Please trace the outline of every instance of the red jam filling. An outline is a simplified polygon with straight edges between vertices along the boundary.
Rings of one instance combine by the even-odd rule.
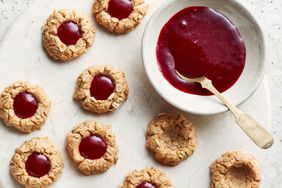
[[[154,184],[150,182],[143,182],[136,187],[138,188],[160,188]]]
[[[239,78],[245,66],[246,49],[243,39],[235,25],[222,14],[210,8],[200,6],[198,7],[189,7],[182,10],[176,14],[165,24],[160,33],[157,45],[156,52],[159,68],[163,75],[171,85],[180,90],[187,93],[201,95],[210,95],[211,93],[204,89],[198,84],[185,81],[177,76],[175,69],[182,74],[188,77],[196,77],[205,76],[212,80],[215,87],[221,92],[222,92],[230,88]]]
[[[133,4],[132,0],[110,0],[109,2],[108,9],[108,13],[113,17],[117,17],[115,18],[121,19],[128,18],[128,17],[131,13],[133,10]]]
[[[108,77],[103,75],[99,75],[94,77],[91,83],[90,92],[91,96],[95,98],[97,100],[104,100],[108,99],[109,96],[114,92],[115,86],[111,78]]]
[[[59,28],[58,27],[57,35],[64,44],[68,46],[71,45],[75,45],[80,38],[81,38],[82,34],[82,33],[79,27],[76,23],[72,21],[68,21],[61,24]]]
[[[107,145],[105,141],[99,136],[101,135],[93,134],[89,136],[82,139],[80,143],[79,148],[80,154],[84,157],[88,159],[94,160],[95,159],[99,159],[106,153],[107,149]]]
[[[25,166],[27,173],[31,176],[39,178],[49,173],[49,171],[51,167],[49,159],[44,155],[37,152],[33,152],[28,158],[25,164]]]
[[[26,92],[22,92],[18,94],[17,94],[15,98],[14,99],[13,106],[14,112],[18,117],[23,119],[32,117],[36,112],[38,108],[38,103],[36,99],[33,94]]]

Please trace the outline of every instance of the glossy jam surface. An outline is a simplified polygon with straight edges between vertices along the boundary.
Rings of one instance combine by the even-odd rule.
[[[102,137],[96,134],[93,134],[89,136],[82,139],[80,144],[79,147],[80,154],[84,157],[88,159],[94,160],[95,159],[99,159],[106,153],[107,149],[107,145],[105,141],[104,141]]]
[[[33,152],[28,158],[25,164],[25,166],[27,173],[31,176],[39,178],[47,174],[48,174],[49,171],[51,167],[49,159],[44,155],[37,152]]]
[[[108,11],[111,16],[120,19],[128,18],[128,17],[131,13],[133,10],[133,4],[132,0],[110,0],[109,2]]]
[[[38,103],[36,99],[33,94],[26,92],[22,92],[18,94],[17,94],[15,98],[14,99],[13,105],[14,113],[20,118],[24,119],[32,117],[36,112],[38,108]]]
[[[207,90],[201,88],[199,84],[193,83],[189,83],[183,80],[176,75],[175,70],[188,77],[196,77],[205,76],[212,80],[215,87],[221,92],[222,92],[230,88],[239,78],[244,68],[245,64],[246,50],[244,41],[235,25],[222,14],[208,7],[188,7],[177,13],[165,24],[160,33],[157,45],[156,54],[160,70],[165,78],[175,87],[183,92],[200,95],[211,95]]]
[[[62,23],[58,29],[57,34],[60,39],[64,44],[68,46],[71,45],[75,45],[80,38],[81,38],[82,34],[82,33],[79,27],[76,22],[71,21],[66,22]]]
[[[99,75],[94,77],[91,83],[90,89],[90,93],[92,97],[93,97],[97,100],[104,100],[108,99],[109,96],[113,93],[115,88],[115,84],[113,83],[112,79],[104,75]]]
[[[141,184],[136,187],[139,188],[160,188],[154,184],[150,182],[142,182]]]

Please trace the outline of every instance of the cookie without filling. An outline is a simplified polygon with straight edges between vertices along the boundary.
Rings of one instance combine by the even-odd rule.
[[[49,17],[46,24],[44,25],[43,30],[42,39],[43,45],[45,49],[50,56],[56,60],[65,61],[71,60],[85,53],[87,49],[93,44],[95,36],[95,30],[89,18],[83,13],[77,11],[71,10],[55,10]]]
[[[94,121],[86,121],[78,125],[67,135],[66,144],[66,148],[69,154],[77,168],[86,175],[90,175],[100,173],[105,171],[111,167],[111,166],[117,162],[118,158],[118,147],[115,140],[115,136],[110,130],[110,129],[105,127],[101,124],[93,120]]]
[[[211,180],[210,187],[213,188],[259,188],[261,180],[259,166],[256,161],[255,158],[248,154],[237,151],[231,151],[233,152],[228,152],[224,154],[212,164],[210,168],[211,174]]]
[[[73,97],[83,105],[84,109],[97,113],[103,113],[113,111],[126,101],[128,96],[128,86],[123,71],[117,70],[110,66],[94,66],[96,67],[91,67],[82,72],[80,76],[78,77],[75,90]],[[104,98],[102,97],[107,96]],[[98,89],[95,88],[98,87]]]
[[[139,170],[134,170],[128,174],[128,175],[125,179],[122,185],[119,186],[119,188],[141,188],[145,187],[156,188],[172,188],[173,186],[171,181],[165,173],[155,168],[145,168],[147,169]],[[144,185],[148,184],[147,185],[147,186]]]
[[[96,0],[93,7],[93,12],[95,16],[97,22],[110,32],[117,34],[123,34],[128,32],[134,29],[141,21],[147,12],[148,7],[145,3],[144,0]],[[123,9],[121,10],[113,10],[115,9]],[[129,12],[125,15],[124,12]],[[132,6],[130,7],[127,6]]]
[[[5,90],[1,93],[0,100],[0,116],[3,120],[6,125],[15,128],[20,131],[24,133],[29,133],[35,130],[39,130],[46,120],[50,110],[51,102],[48,97],[40,86],[28,83],[29,82],[19,82],[14,83],[10,86],[4,89]]]
[[[155,154],[155,158],[160,162],[166,165],[174,166],[178,164],[193,154],[197,144],[197,138],[196,131],[191,122],[190,122],[183,116],[179,114],[169,114],[161,113],[154,119],[150,123],[148,127],[147,132],[146,139],[147,137],[146,147]]]
[[[64,165],[61,157],[56,148],[51,140],[46,137],[36,137],[26,142],[18,148],[16,150],[14,155],[11,160],[10,165],[10,171],[15,180],[19,183],[28,188],[33,188],[38,187],[43,188],[47,187],[54,182],[61,176],[63,169]]]

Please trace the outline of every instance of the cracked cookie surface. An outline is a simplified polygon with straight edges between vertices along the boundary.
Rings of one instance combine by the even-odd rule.
[[[123,72],[119,70],[117,70],[110,66],[94,66],[96,67],[91,67],[82,72],[80,76],[78,77],[73,97],[80,102],[84,109],[97,113],[102,113],[114,111],[117,108],[127,100],[129,90],[128,89],[127,80],[126,82],[125,76]],[[104,75],[110,78],[115,86],[113,91],[106,100],[98,100],[94,98],[96,97],[91,96],[90,88],[94,77],[100,75]]]
[[[132,30],[141,22],[142,18],[146,15],[148,7],[145,3],[145,1],[143,0],[132,0],[133,8],[132,12],[131,12],[127,18],[119,19],[110,15],[108,9],[110,0],[96,0],[93,6],[93,12],[95,16],[97,22],[110,32],[117,34],[123,34],[128,32]]]
[[[93,120],[91,121],[86,121],[76,126],[67,136],[66,143],[66,147],[70,157],[71,157],[75,166],[82,172],[86,175],[90,175],[104,172],[117,162],[118,158],[118,147],[115,138],[115,136],[110,129],[105,127],[101,124]],[[91,135],[99,135],[103,139],[106,144],[106,150],[104,154],[100,158],[94,159],[90,159],[83,156],[80,149],[82,140]]]
[[[151,184],[152,184],[156,187],[161,188],[173,188],[172,182],[167,175],[163,172],[155,168],[154,168],[150,167],[152,168],[148,168],[141,170],[134,170],[128,174],[128,175],[125,179],[122,185],[119,186],[119,188],[135,188],[139,186],[143,183],[145,182]]]
[[[27,82],[19,82],[14,83],[10,86],[4,89],[0,96],[0,116],[3,120],[6,125],[15,128],[20,131],[24,133],[29,133],[35,130],[39,130],[46,120],[50,110],[51,102],[41,87],[37,85],[31,84]],[[19,94],[24,92],[29,93],[36,99],[38,107],[34,114],[31,117],[23,118],[16,115],[14,107],[14,103],[15,97]]]
[[[70,10],[65,10],[55,10],[49,17],[46,23],[43,28],[42,41],[44,47],[47,52],[50,56],[56,60],[62,61],[66,61],[71,60],[78,57],[85,53],[87,49],[93,44],[95,36],[95,30],[89,18],[83,13],[78,11]],[[78,27],[81,34],[80,38],[74,44],[70,45],[65,44],[58,36],[58,30],[60,26],[67,22],[71,22],[76,23]]]
[[[213,163],[212,163],[210,168],[211,174],[211,178],[210,187],[213,188],[259,188],[261,180],[259,166],[255,158],[248,154],[237,151],[231,151],[233,152],[228,152],[224,154],[218,159]]]
[[[61,176],[63,169],[64,165],[61,157],[56,148],[51,140],[46,137],[36,137],[26,142],[18,148],[16,150],[14,155],[11,160],[10,165],[10,171],[15,180],[19,183],[28,188],[39,188],[37,187],[43,188],[47,187],[57,180]],[[29,174],[26,165],[29,157],[33,152],[39,153],[43,155],[48,158],[50,164],[50,168],[48,172],[44,175],[40,177],[35,177]]]
[[[197,144],[197,136],[196,131],[191,122],[188,121],[184,116],[177,114],[171,114],[161,113],[154,119],[150,123],[147,130],[146,140],[146,147],[154,153],[156,160],[166,165],[174,166],[178,164],[193,154]]]

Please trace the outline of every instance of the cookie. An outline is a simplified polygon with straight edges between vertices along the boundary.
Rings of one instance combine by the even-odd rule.
[[[53,183],[61,176],[63,169],[64,165],[61,157],[56,148],[51,140],[46,137],[36,137],[26,142],[18,148],[16,150],[14,155],[11,160],[10,165],[10,171],[15,180],[19,183],[28,188],[39,188],[37,187],[43,188],[47,187]]]
[[[124,183],[118,188],[172,188],[173,186],[171,181],[165,173],[155,168],[150,167],[152,168],[148,168],[141,170],[135,170],[129,173],[129,175],[125,178]]]
[[[248,154],[237,151],[231,151],[233,152],[228,152],[224,154],[212,164],[210,168],[211,174],[211,180],[210,187],[213,188],[259,188],[261,180],[259,166],[256,161],[255,158]]]
[[[117,34],[123,34],[128,32],[134,29],[141,21],[147,12],[148,7],[145,3],[144,0],[96,0],[93,7],[93,13],[95,16],[97,22],[106,29],[111,32]]]
[[[146,147],[155,154],[155,158],[160,162],[166,165],[174,166],[178,164],[193,154],[197,144],[197,138],[196,131],[193,126],[192,123],[187,120],[184,116],[177,114],[167,114],[163,113],[151,121],[148,127],[146,137],[147,141],[146,143]]]
[[[71,10],[55,10],[49,17],[46,23],[43,28],[42,41],[44,47],[46,51],[50,56],[56,60],[62,61],[66,61],[71,60],[78,57],[85,53],[87,49],[93,44],[95,36],[95,30],[89,18],[83,13],[77,11]]]
[[[67,135],[66,144],[66,148],[69,154],[72,159],[74,164],[80,171],[86,175],[90,175],[104,172],[117,162],[118,158],[118,147],[116,143],[115,136],[110,130],[110,129],[105,127],[101,124],[93,120],[94,121],[86,121],[81,123],[77,126]]]
[[[35,130],[39,130],[46,120],[50,110],[51,103],[48,97],[40,86],[36,85],[26,82],[19,82],[14,83],[10,86],[4,89],[0,96],[0,116],[3,120],[6,125],[15,128],[21,132],[25,133],[29,133]]]
[[[80,102],[85,109],[97,113],[103,113],[113,111],[126,101],[128,96],[128,86],[123,71],[117,70],[110,66],[96,66],[87,69],[81,73],[77,80],[76,88],[73,96],[76,100]]]

